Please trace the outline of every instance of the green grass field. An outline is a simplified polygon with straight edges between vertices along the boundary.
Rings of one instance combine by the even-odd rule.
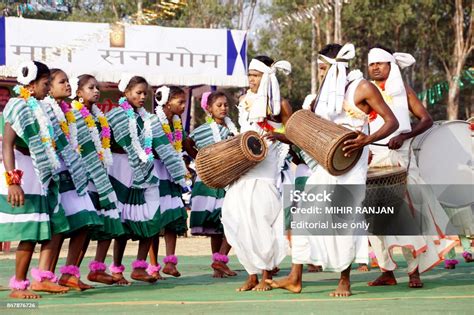
[[[211,278],[210,257],[198,256],[191,257],[181,256],[179,269],[183,275],[181,278],[168,278],[153,285],[134,283],[129,287],[105,286],[99,285],[95,289],[80,293],[75,291],[64,295],[43,294],[43,298],[39,300],[39,308],[32,310],[7,310],[4,303],[8,300],[8,291],[0,291],[0,314],[125,314],[172,313],[183,314],[247,313],[286,314],[290,313],[305,314],[334,313],[378,314],[391,313],[413,313],[473,314],[474,306],[474,264],[460,263],[455,270],[444,270],[442,264],[422,276],[426,286],[422,289],[409,289],[403,268],[396,272],[399,285],[388,287],[367,287],[366,282],[375,278],[380,271],[374,269],[367,273],[354,271],[352,288],[354,295],[348,298],[332,298],[327,295],[336,286],[338,274],[332,273],[305,273],[303,293],[295,294],[280,290],[265,292],[235,292],[235,288],[245,279],[246,275],[236,258],[232,256],[230,266],[240,272],[237,277],[222,279]],[[14,269],[14,260],[0,260],[0,284],[6,287]],[[281,266],[280,277],[285,276],[290,269],[290,261],[288,257]],[[87,274],[87,258],[81,271],[83,275]],[[127,257],[125,263],[129,267],[133,257]],[[401,269],[406,266],[399,255]]]

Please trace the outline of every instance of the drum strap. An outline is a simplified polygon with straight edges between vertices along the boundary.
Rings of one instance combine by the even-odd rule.
[[[387,144],[372,143],[369,145],[382,146],[388,147],[388,144]],[[371,133],[370,128],[370,124],[368,124],[368,135],[372,134]]]

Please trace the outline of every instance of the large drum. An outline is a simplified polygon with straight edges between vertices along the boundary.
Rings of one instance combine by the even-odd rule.
[[[366,189],[366,197],[363,204],[366,206],[397,207],[404,198],[407,187],[407,171],[405,167],[370,167],[367,174]]]
[[[358,133],[315,115],[311,110],[299,110],[290,117],[285,127],[286,131],[286,137],[300,148],[306,152],[331,174],[336,176],[341,175],[349,171],[357,162],[362,154],[362,150],[352,154],[351,157],[345,157],[342,150],[345,141],[356,138]]]
[[[431,185],[440,203],[446,207],[457,208],[469,206],[474,203],[473,183],[474,185],[473,158],[474,143],[469,123],[464,121],[436,121],[431,129],[415,138],[412,143],[412,147],[417,161],[421,176],[427,183]]]
[[[237,136],[206,147],[198,151],[196,159],[196,169],[199,176],[203,183],[212,188],[224,188],[235,181],[265,158],[267,151],[266,145],[257,132],[253,131],[248,131]]]

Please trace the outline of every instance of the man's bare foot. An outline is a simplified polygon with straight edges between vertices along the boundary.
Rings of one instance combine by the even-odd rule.
[[[423,283],[420,278],[420,277],[418,273],[414,273],[416,274],[409,275],[409,287],[412,288],[422,288],[424,284]]]
[[[322,272],[322,266],[310,264],[308,264],[307,267],[307,272],[311,273],[316,272]]]
[[[131,276],[132,279],[139,281],[151,283],[155,283],[157,280],[156,278],[148,274],[144,268],[137,268],[132,271]]]
[[[168,262],[163,269],[163,273],[170,275],[174,277],[180,277],[180,275],[181,275],[177,269],[175,264]]]
[[[258,282],[258,278],[255,276],[249,276],[245,282],[242,286],[236,289],[236,291],[241,292],[245,291],[249,291],[251,290],[259,284]]]
[[[384,286],[397,285],[397,282],[395,277],[394,276],[393,272],[389,271],[391,272],[384,272],[376,279],[374,281],[368,282],[368,286]]]
[[[338,286],[335,291],[331,292],[329,295],[332,297],[347,297],[352,295],[350,284],[350,282],[348,279],[340,278]]]
[[[112,273],[112,276],[114,280],[114,283],[120,286],[128,286],[132,284],[127,280],[126,280],[122,273]]]
[[[237,273],[233,271],[223,262],[218,261],[214,261],[211,265],[211,266],[214,270],[224,274],[224,275],[229,276],[236,276],[237,274]]]
[[[214,269],[213,276],[211,277],[216,278],[227,278],[227,277],[222,271]]]
[[[41,295],[36,294],[28,290],[12,290],[12,291],[9,295],[10,298],[19,299],[40,299],[41,297]]]
[[[368,265],[366,264],[359,264],[359,267],[358,265],[357,271],[364,272],[368,272],[369,270]]]
[[[300,293],[302,290],[302,286],[301,281],[298,281],[296,277],[292,277],[291,275],[287,276],[289,277],[279,280],[268,279],[264,281],[271,286],[271,287],[276,289],[278,288],[287,290],[293,293]]]
[[[84,283],[78,278],[74,276],[67,274],[63,274],[59,280],[58,283],[59,285],[73,289],[79,291],[83,291],[94,288],[93,287]]]
[[[266,282],[269,280],[271,280],[272,279],[268,279],[266,280],[261,280],[253,289],[252,287],[252,291],[267,291],[272,290],[272,286]]]
[[[42,282],[34,281],[33,281],[31,285],[31,289],[34,291],[46,292],[56,294],[64,294],[68,292],[70,288],[55,283],[48,280],[43,280]]]
[[[92,271],[88,274],[87,278],[89,281],[94,282],[102,283],[104,284],[111,285],[115,283],[114,278],[109,274],[104,271]]]
[[[280,269],[279,267],[276,267],[272,269],[271,272],[272,276],[275,276],[279,273]]]

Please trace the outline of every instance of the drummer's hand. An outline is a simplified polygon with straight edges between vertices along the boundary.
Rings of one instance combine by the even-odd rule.
[[[270,131],[268,131],[264,136],[264,138],[269,140],[273,142],[279,140],[280,140],[281,134],[279,133],[274,132]]]
[[[359,131],[357,131],[358,135],[355,139],[348,140],[344,142],[343,152],[345,157],[350,157],[352,153],[353,153],[364,147],[364,146],[368,144],[367,141],[367,135]]]
[[[406,139],[403,133],[391,139],[390,140],[388,144],[388,148],[392,150],[396,150],[400,148],[403,144]]]

